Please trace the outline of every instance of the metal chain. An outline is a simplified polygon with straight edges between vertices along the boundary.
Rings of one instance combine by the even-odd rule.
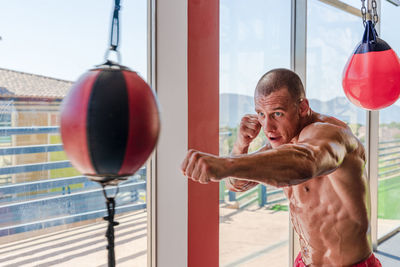
[[[377,24],[379,20],[377,10],[377,4],[376,0],[372,0],[371,2],[372,8],[372,12],[368,11],[365,5],[365,0],[361,0],[362,4],[361,11],[364,27],[366,26],[367,14],[367,12],[371,15],[373,22],[374,26],[375,25]]]
[[[376,0],[372,0],[372,9],[373,19],[373,23],[375,26],[378,22],[377,6]]]
[[[365,6],[365,0],[361,0],[362,4],[361,11],[363,22],[364,28],[366,25],[366,18],[367,10]]]

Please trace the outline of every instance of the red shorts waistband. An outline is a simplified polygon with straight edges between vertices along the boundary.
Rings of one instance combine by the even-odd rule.
[[[361,262],[354,265],[351,266],[353,267],[382,267],[381,263],[380,262],[375,256],[373,253],[367,259]],[[301,253],[299,253],[294,263],[294,267],[307,267],[303,261],[301,255]]]

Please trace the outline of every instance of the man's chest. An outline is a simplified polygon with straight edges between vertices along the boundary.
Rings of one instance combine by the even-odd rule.
[[[304,208],[311,209],[321,205],[324,200],[324,195],[328,189],[326,188],[330,186],[329,178],[325,176],[316,177],[306,182],[296,185],[285,187],[284,191],[290,203],[291,207],[296,208]]]

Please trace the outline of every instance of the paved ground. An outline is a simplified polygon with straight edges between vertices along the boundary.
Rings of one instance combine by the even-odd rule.
[[[288,254],[289,250],[288,243],[288,230],[289,220],[287,211],[275,211],[264,208],[257,208],[257,205],[243,210],[236,210],[224,208],[220,209],[220,267],[244,266],[249,267],[276,266],[288,266]]]
[[[227,267],[241,266],[246,267],[261,267],[265,266],[288,267],[288,226],[289,220],[287,211],[274,211],[254,206],[243,210],[221,208],[220,231],[220,267]],[[106,222],[100,222],[89,225],[81,226],[19,241],[7,243],[0,245],[0,267],[40,266],[107,267],[107,260],[106,239],[104,235],[106,228]],[[118,267],[145,267],[147,262],[146,213],[142,211],[123,216],[116,219],[121,223],[116,228],[116,254]],[[378,258],[385,260],[385,267],[400,266],[400,252],[395,248],[399,248],[400,238],[399,233],[398,236],[383,243],[379,248]],[[379,224],[387,230],[400,222],[386,221]],[[397,245],[393,246],[394,241]]]
[[[286,266],[287,262],[288,248],[287,232],[288,222],[287,212],[283,211],[278,212],[250,207],[246,210],[239,211],[235,209],[222,208],[220,230],[221,235],[220,250],[221,266],[266,266],[265,262],[269,262],[268,266]],[[106,225],[105,221],[62,231],[0,245],[0,266],[4,267],[41,266],[74,266],[79,267],[106,266],[107,262],[106,240],[104,236]],[[116,246],[117,266],[142,267],[146,266],[147,257],[146,250],[146,212],[137,212],[117,218],[121,225],[116,227]]]
[[[385,241],[378,247],[378,251],[375,253],[378,258],[381,262],[384,267],[395,267],[400,266],[400,233],[397,233],[396,235],[389,239]]]
[[[93,224],[79,227],[50,234],[1,245],[0,248],[0,267],[44,266],[93,267],[107,266],[107,256],[105,232],[107,226],[105,222],[101,222]],[[147,247],[147,239],[146,235],[147,231],[147,220],[146,213],[142,211],[120,217],[116,220],[121,223],[116,228],[116,245],[117,267],[146,267],[147,257],[146,251]]]

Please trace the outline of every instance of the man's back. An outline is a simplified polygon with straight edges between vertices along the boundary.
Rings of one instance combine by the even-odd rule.
[[[357,140],[358,144],[354,150],[347,154],[338,168],[331,173],[316,177],[297,185],[287,186],[284,190],[290,202],[291,219],[294,227],[299,236],[303,261],[309,266],[345,266],[357,263],[367,258],[371,253],[369,239],[369,211],[368,186],[364,171],[365,155],[363,146]],[[315,127],[320,123],[347,128],[344,123],[333,118],[313,113],[314,123],[306,127]],[[301,143],[301,139],[308,138],[300,133],[300,137],[292,139],[293,144]]]

